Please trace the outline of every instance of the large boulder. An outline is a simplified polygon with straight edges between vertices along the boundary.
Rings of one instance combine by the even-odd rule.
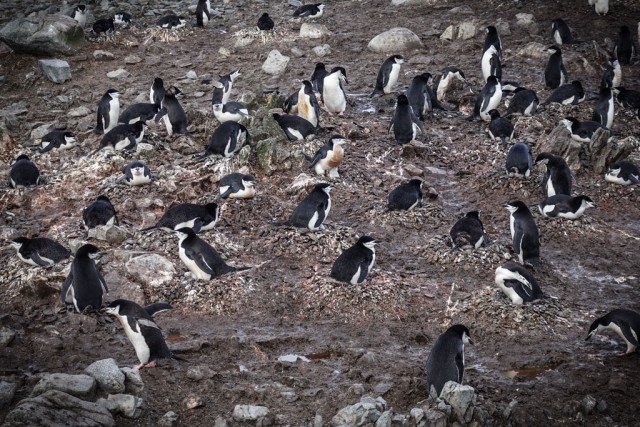
[[[390,53],[405,52],[415,50],[424,49],[424,46],[416,34],[406,28],[397,27],[384,32],[374,37],[368,44],[368,49],[377,53]]]
[[[96,380],[100,387],[100,388],[109,393],[122,393],[126,390],[125,383],[125,375],[117,365],[114,359],[110,358],[97,361],[85,368],[85,372]]]
[[[163,286],[170,282],[177,273],[172,263],[166,258],[157,254],[147,254],[133,258],[127,262],[125,266],[128,273],[137,280],[147,286],[154,287],[158,287]]]
[[[475,390],[470,386],[457,383],[453,381],[448,381],[443,388],[440,397],[450,405],[458,419],[462,423],[469,423],[471,420],[473,415],[473,411],[476,401]]]
[[[92,399],[96,389],[96,383],[95,379],[88,375],[74,375],[62,373],[46,374],[35,386],[32,392],[32,396],[37,396],[51,390],[57,390],[74,396],[83,399]]]
[[[18,18],[6,24],[0,31],[0,39],[17,53],[52,55],[72,55],[85,46],[86,42],[83,30],[72,17],[61,15],[47,15],[43,17],[36,17]]]

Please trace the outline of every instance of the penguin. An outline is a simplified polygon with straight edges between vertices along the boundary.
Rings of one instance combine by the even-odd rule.
[[[393,87],[397,82],[399,77],[401,66],[405,61],[402,55],[393,55],[384,61],[379,70],[374,90],[370,97],[385,95],[391,93]]]
[[[600,88],[599,98],[595,105],[591,120],[598,123],[610,130],[613,124],[615,106],[614,105],[614,101],[613,90],[609,88]]]
[[[156,77],[153,82],[150,89],[150,103],[156,104],[156,105],[160,106],[165,94],[165,90],[162,78]]]
[[[104,195],[97,196],[97,200],[82,210],[82,214],[84,227],[87,230],[104,225],[118,225],[118,221],[115,209],[108,197]]]
[[[120,115],[118,119],[118,124],[133,124],[139,121],[146,122],[153,119],[160,109],[160,104],[150,103],[136,103],[128,106]]]
[[[322,83],[318,86],[321,91],[321,97],[324,103],[324,108],[329,114],[336,113],[342,116],[347,106],[346,95],[343,86],[344,83],[348,83],[346,71],[343,67],[335,67],[323,78]]]
[[[440,396],[445,385],[449,380],[457,383],[462,384],[464,374],[465,362],[464,350],[465,344],[469,344],[473,345],[468,328],[460,324],[456,324],[449,328],[437,338],[432,347],[426,362],[425,373],[425,384],[429,395],[435,392],[436,397]]]
[[[45,153],[50,151],[53,149],[64,150],[72,148],[76,146],[77,140],[75,136],[72,132],[68,131],[59,130],[55,130],[44,135],[41,139],[40,143],[41,147],[39,150],[40,153]]]
[[[593,121],[579,121],[572,117],[566,117],[560,121],[560,124],[564,125],[568,130],[572,139],[579,142],[589,142],[593,136],[596,131],[600,128],[604,128],[604,126],[597,122]]]
[[[219,103],[226,104],[229,100],[232,88],[234,82],[240,74],[239,69],[224,76],[219,76],[218,82],[223,86],[221,87],[217,85],[214,87],[212,99],[212,104]]]
[[[525,302],[532,302],[545,296],[533,275],[528,269],[513,262],[508,262],[500,266],[495,269],[495,282],[498,287],[511,301],[515,305],[521,305]]]
[[[397,99],[397,103],[394,114],[389,126],[388,133],[393,130],[396,143],[400,144],[400,145],[409,143],[415,139],[419,129],[422,133],[425,133],[424,127],[417,116],[414,113],[405,94],[400,94]]]
[[[127,25],[131,23],[132,17],[129,13],[122,11],[115,13],[113,20],[114,20],[114,24],[121,25]]]
[[[622,72],[621,68],[620,63],[617,58],[610,58],[606,69],[603,75],[600,87],[613,88],[619,88],[622,84]]]
[[[188,124],[187,116],[184,110],[180,104],[177,98],[182,92],[173,85],[166,90],[161,102],[161,107],[155,117],[155,121],[158,122],[163,119],[169,136],[176,134],[191,135],[187,128]]]
[[[475,104],[473,114],[466,120],[482,120],[489,121],[490,119],[489,111],[498,108],[502,95],[502,90],[500,82],[496,78],[495,76],[489,76],[486,83],[477,98]]]
[[[594,9],[597,15],[604,16],[608,13],[609,9],[609,0],[590,0],[588,1],[589,5],[594,5]]]
[[[105,18],[96,20],[92,26],[93,32],[97,35],[111,33],[115,32],[114,22],[113,18]]]
[[[313,91],[311,83],[307,80],[304,80],[298,94],[298,101],[297,105],[298,109],[297,115],[307,120],[316,128],[319,126],[319,105]]]
[[[33,266],[45,267],[49,267],[70,257],[71,255],[70,251],[59,243],[49,238],[36,238],[18,237],[11,240],[10,244],[16,249],[18,258],[22,261]]]
[[[338,281],[348,283],[355,285],[362,284],[371,272],[375,262],[375,246],[377,243],[375,239],[369,236],[362,236],[355,244],[342,252],[334,262],[330,273],[330,277]]]
[[[205,27],[209,23],[210,19],[210,15],[211,7],[210,0],[198,0],[198,2],[195,13],[196,15],[196,26],[201,27]]]
[[[187,227],[183,227],[175,231],[179,238],[179,257],[196,278],[200,280],[208,280],[238,270],[234,267],[228,265],[214,248],[206,242],[198,237],[193,229]]]
[[[640,314],[635,311],[626,309],[615,309],[605,315],[597,319],[591,324],[586,340],[588,340],[602,331],[609,329],[616,333],[625,341],[627,348],[625,353],[619,354],[622,356],[635,352],[640,345],[638,338],[640,334]]]
[[[486,33],[483,48],[483,56],[486,51],[490,49],[491,46],[495,47],[499,60],[502,61],[502,46],[501,39],[497,30],[495,26],[487,26],[486,29]]]
[[[514,95],[510,100],[506,102],[507,109],[505,116],[510,116],[516,113],[528,116],[535,114],[539,105],[539,100],[535,91],[523,87],[519,87],[514,90]]]
[[[618,60],[620,64],[625,65],[629,65],[631,61],[635,55],[635,45],[630,30],[628,26],[621,26],[616,44],[614,48],[614,55]]]
[[[187,21],[184,17],[173,14],[169,14],[157,20],[157,27],[164,29],[179,29],[185,26]]]
[[[299,18],[316,19],[322,16],[324,9],[325,5],[322,3],[311,4],[303,5],[296,9],[293,14],[293,17]]]
[[[640,170],[632,162],[625,160],[619,160],[609,166],[605,174],[605,180],[608,182],[624,185],[640,185]]]
[[[502,79],[502,66],[499,57],[498,51],[494,45],[490,45],[487,50],[483,52],[483,55],[481,61],[481,66],[483,77],[486,83],[489,76],[494,75],[500,82]]]
[[[269,17],[268,13],[264,12],[258,20],[257,22],[257,26],[258,30],[263,31],[268,31],[273,30],[274,26],[275,25],[273,20]]]
[[[584,101],[586,97],[582,84],[579,80],[575,80],[570,83],[564,84],[556,88],[548,98],[543,102],[542,106],[552,103],[559,103],[563,105],[576,105]]]
[[[111,147],[114,151],[131,150],[135,149],[137,143],[142,142],[144,135],[145,124],[143,121],[139,121],[133,124],[124,124],[118,125],[103,135],[98,148],[88,155],[90,156],[106,147]]]
[[[572,173],[567,163],[561,156],[557,156],[547,152],[543,152],[536,157],[535,164],[542,164],[546,165],[546,173],[542,183],[543,192],[549,197],[559,194],[571,195],[572,183]]]
[[[326,176],[330,178],[339,178],[338,168],[342,161],[344,156],[344,151],[342,146],[348,142],[342,135],[334,135],[328,140],[329,141],[318,150],[317,150],[310,162],[310,168],[314,168],[316,173],[321,176]]]
[[[503,97],[512,97],[518,89],[525,89],[519,83],[512,81],[501,81],[500,84],[501,82],[502,93]]]
[[[311,139],[314,137],[314,133],[316,129],[312,124],[305,119],[296,115],[281,115],[273,112],[272,116],[283,130],[290,141],[302,141],[306,139]]]
[[[309,80],[312,84],[313,89],[319,96],[322,100],[323,92],[324,78],[330,73],[327,71],[324,63],[318,62],[320,63],[316,63],[314,70]],[[334,72],[339,68],[337,67],[331,72]],[[344,73],[345,81],[346,79],[346,70]]]
[[[219,183],[219,187],[220,197],[223,199],[229,198],[234,199],[251,199],[255,197],[255,178],[251,175],[236,172],[223,176]]]
[[[38,185],[40,181],[40,172],[36,165],[26,155],[22,154],[17,157],[10,170],[9,179],[12,188],[19,188]]]
[[[118,122],[118,118],[120,113],[119,92],[114,89],[109,89],[102,97],[98,105],[97,114],[97,124],[93,131],[94,133],[101,134],[108,132],[116,126]]]
[[[629,108],[638,111],[640,108],[640,92],[622,87],[617,87],[613,89],[616,99],[621,106],[625,108]]]
[[[147,165],[140,161],[135,161],[128,164],[123,168],[123,173],[126,175],[122,178],[127,184],[131,186],[135,186],[142,185],[150,183],[152,179],[152,175]]]
[[[437,101],[442,103],[446,102],[445,99],[446,93],[449,87],[456,79],[462,82],[467,82],[463,71],[458,68],[454,67],[446,67],[441,71],[441,75],[438,83],[436,92],[437,94]]]
[[[494,140],[500,139],[504,149],[507,145],[507,142],[513,139],[514,135],[514,127],[511,121],[507,118],[501,117],[499,111],[495,109],[489,111],[490,118],[491,116],[491,121],[488,126],[487,131],[491,139]]]
[[[408,89],[405,94],[413,111],[421,121],[424,121],[426,113],[432,110],[431,99],[429,92],[429,85],[431,84],[432,78],[431,73],[424,73],[414,77],[409,88]]]
[[[457,249],[468,244],[475,249],[487,246],[487,240],[485,229],[479,215],[479,211],[470,211],[463,217],[458,220],[452,227],[449,232],[450,239],[453,245],[453,249]]]
[[[82,28],[84,28],[86,24],[86,16],[87,12],[86,7],[84,4],[78,4],[80,5],[76,5],[73,11],[72,18],[77,21],[78,25]]]
[[[596,205],[590,197],[585,195],[581,195],[573,197],[565,194],[558,194],[542,201],[538,206],[540,213],[547,218],[554,218],[558,217],[573,220],[580,218],[584,213],[584,211],[588,208],[596,207]]]
[[[423,194],[422,191],[423,181],[419,179],[412,179],[408,182],[402,184],[395,188],[389,193],[387,206],[389,210],[406,210],[408,211],[413,209],[422,207]]]
[[[94,259],[100,251],[99,248],[91,244],[85,244],[77,250],[68,275],[61,289],[61,300],[64,305],[73,305],[77,313],[84,313],[90,311],[97,311],[101,309],[105,295],[109,292],[106,282],[102,275],[97,268]]]
[[[322,230],[325,228],[323,224],[329,214],[331,207],[331,201],[330,192],[332,188],[330,184],[326,183],[322,183],[316,185],[312,191],[300,202],[287,221],[282,225],[287,225],[300,228],[305,228],[313,231]]]
[[[183,228],[190,228],[197,232],[206,231],[213,229],[218,221],[220,214],[220,206],[215,203],[208,203],[203,205],[188,203],[183,203],[172,207],[167,210],[156,224],[150,227],[145,228],[139,231],[149,231],[155,229],[160,229],[171,232]]]
[[[132,301],[121,299],[117,299],[102,310],[106,314],[114,316],[119,320],[129,340],[133,346],[140,364],[132,368],[136,371],[144,367],[150,368],[157,366],[157,360],[162,359],[168,359],[185,360],[174,356],[168,347],[160,329],[154,320],[152,316],[162,311],[173,309],[170,304],[164,303],[156,303],[144,308]]]
[[[512,146],[507,154],[505,167],[508,177],[527,178],[530,176],[533,164],[531,148],[529,145],[523,142],[518,142]]]
[[[221,123],[228,121],[241,122],[245,117],[249,117],[249,112],[246,106],[239,102],[230,101],[224,104],[217,103],[212,105],[213,113],[217,120]]]
[[[240,151],[249,138],[248,132],[245,126],[233,121],[226,121],[219,126],[214,132],[210,138],[209,142],[204,154],[200,156],[201,158],[211,155],[221,155],[225,157],[231,157]]]
[[[568,44],[572,43],[572,37],[570,28],[564,20],[560,18],[558,18],[552,21],[551,28],[551,36],[555,44],[559,45]]]
[[[563,63],[561,50],[556,46],[549,46],[546,51],[550,54],[550,56],[544,72],[545,84],[548,88],[555,89],[563,84],[568,80],[568,75]]]
[[[532,215],[529,209],[525,203],[519,200],[515,200],[502,205],[510,212],[510,227],[513,244],[513,249],[521,264],[530,263],[534,268],[539,266],[539,255],[540,245],[538,228]]]

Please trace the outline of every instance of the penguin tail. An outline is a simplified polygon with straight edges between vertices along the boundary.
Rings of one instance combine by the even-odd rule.
[[[640,179],[636,178],[634,175],[630,175],[629,178],[632,183],[636,185],[640,185]]]

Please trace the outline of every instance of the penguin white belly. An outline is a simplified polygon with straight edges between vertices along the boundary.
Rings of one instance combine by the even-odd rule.
[[[252,188],[246,188],[237,192],[233,193],[229,196],[229,198],[233,198],[244,199],[253,198],[255,195],[255,189],[251,187]]]
[[[149,99],[151,104],[155,104],[154,99],[154,91],[152,87],[150,90],[149,97]]]
[[[573,212],[559,213],[558,216],[564,218],[572,220],[579,218],[583,215],[587,207],[586,207],[584,203],[580,206],[580,207],[575,213]]]
[[[376,256],[375,254],[375,250],[373,250],[372,257],[372,259],[368,267],[368,273],[370,273],[375,263]]]
[[[632,181],[628,180],[625,180],[621,177],[619,175],[620,169],[615,169],[617,170],[612,170],[612,171],[605,174],[605,180],[608,182],[614,183],[622,185],[630,185]]]
[[[341,113],[345,111],[346,107],[346,98],[343,90],[340,86],[338,79],[330,78],[325,80],[323,88],[323,96],[325,109],[330,112],[335,113]]]
[[[136,332],[137,331],[132,330],[128,322],[125,317],[117,316],[119,317],[125,333],[133,346],[136,353],[138,359],[140,363],[145,364],[149,362],[150,356],[150,349],[144,337],[140,331]]]
[[[105,134],[116,126],[118,122],[118,118],[120,114],[120,109],[119,100],[118,98],[109,100],[109,127],[104,129]]]
[[[130,181],[128,181],[128,184],[132,186],[143,185],[151,182],[151,180],[149,176],[145,176],[144,174],[133,174],[133,179]]]
[[[510,228],[511,236],[513,237],[515,234],[515,219],[512,213],[510,216]]]
[[[72,148],[76,145],[76,139],[72,137],[65,137],[65,141],[64,143],[60,145],[59,150],[64,150]]]
[[[484,236],[481,236],[475,244],[474,247],[476,249],[480,248],[482,245],[484,240]]]
[[[614,106],[613,97],[609,98],[609,103],[607,111],[607,121],[606,128],[611,129],[613,123],[614,115]]]
[[[532,113],[534,109],[535,105],[535,101],[532,101],[527,107],[524,111],[524,115],[532,115]]]
[[[316,211],[311,218],[308,223],[308,228],[313,231],[322,229],[324,227],[321,225],[318,227],[315,226],[316,222],[318,221],[319,215],[317,211]]]
[[[144,137],[144,126],[140,134],[135,138],[136,143],[141,143]]]
[[[131,142],[130,141],[128,137],[125,137],[125,138],[117,142],[116,143],[114,147],[115,150],[118,151],[124,150],[125,148],[129,146]]]
[[[487,113],[493,109],[497,109],[501,100],[502,96],[502,90],[500,84],[498,83],[495,93],[491,96],[487,104],[486,108],[480,111],[481,118],[485,121],[490,121],[491,119],[490,115]]]
[[[19,259],[26,263],[34,266],[38,266],[38,264],[30,258],[26,258],[21,254],[18,252],[17,256],[18,254]]]
[[[168,135],[171,136],[173,135],[173,127],[170,120],[168,116],[168,114],[167,114],[162,117],[164,121],[167,131]]]
[[[193,228],[197,219],[194,219],[179,223],[174,226],[174,230],[177,230],[181,228]]]
[[[290,134],[299,141],[304,140],[304,138],[301,133],[297,130],[293,128],[287,128],[287,132]]]
[[[607,327],[606,325],[605,329],[609,329],[613,331],[623,339],[627,345],[627,349],[626,354],[632,353],[636,350],[636,346],[629,342],[622,331],[618,325],[612,322]],[[636,339],[637,341],[637,336],[634,330],[632,328],[631,331],[632,333]]]
[[[491,68],[491,61],[492,53],[493,49],[488,49],[484,53],[481,60],[481,67],[484,80],[486,82],[489,76],[492,75]]]
[[[357,285],[361,272],[361,267],[359,266],[356,272],[353,276],[350,281],[351,284]]]
[[[437,92],[437,99],[440,103],[445,101],[445,96],[448,88],[453,78],[451,74],[449,73],[445,79],[441,79],[438,85]]]
[[[186,254],[182,246],[182,239],[180,242],[179,257],[196,278],[196,279],[207,280],[207,281],[211,279],[211,275],[206,273],[200,269],[197,265],[195,261],[191,260]]]
[[[219,188],[219,192],[221,195],[225,193],[225,192],[229,190],[230,186],[226,185],[224,186],[220,186]]]
[[[567,105],[572,104],[575,98],[575,96],[570,97],[562,101],[562,105]]]
[[[547,197],[551,197],[557,194],[556,193],[556,192],[552,182],[552,180],[550,176],[546,183]]]
[[[389,75],[389,79],[386,86],[383,89],[383,93],[387,94],[391,93],[393,87],[398,80],[399,76],[400,68],[401,68],[399,64],[393,64]]]
[[[554,35],[553,36],[554,40],[558,45],[562,45],[562,39],[559,31],[555,30],[557,31],[554,31]]]

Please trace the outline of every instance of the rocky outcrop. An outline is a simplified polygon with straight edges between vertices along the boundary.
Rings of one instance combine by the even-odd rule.
[[[77,53],[86,43],[83,30],[72,17],[61,15],[47,15],[41,18],[34,17],[18,18],[6,24],[0,31],[0,39],[17,53],[52,55],[72,55]]]

